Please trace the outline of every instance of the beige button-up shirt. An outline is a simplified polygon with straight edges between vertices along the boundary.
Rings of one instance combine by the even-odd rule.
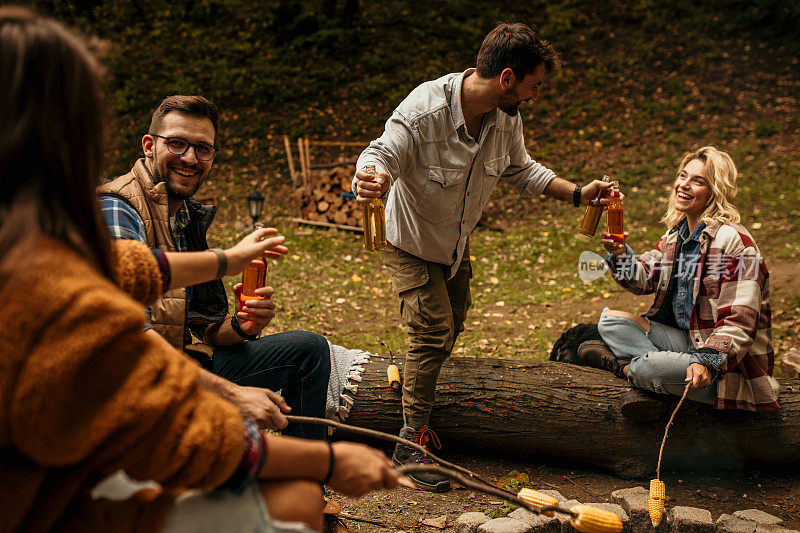
[[[391,184],[386,201],[387,240],[395,246],[424,260],[450,266],[450,277],[454,276],[461,261],[469,234],[475,228],[499,178],[508,181],[521,196],[539,196],[555,176],[553,171],[534,161],[525,149],[520,115],[512,117],[499,110],[486,113],[478,138],[474,139],[467,131],[461,103],[462,81],[475,71],[470,69],[462,73],[453,73],[422,84],[412,91],[396,109],[386,124],[382,136],[371,142],[358,159],[357,168],[361,169],[370,164],[391,175]]]

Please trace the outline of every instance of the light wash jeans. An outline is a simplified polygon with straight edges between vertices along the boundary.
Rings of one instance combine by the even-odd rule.
[[[607,307],[603,312],[598,323],[598,331],[604,341],[618,358],[630,361],[628,372],[628,381],[636,387],[662,394],[682,396],[686,383],[686,371],[690,363],[691,353],[687,353],[691,345],[688,331],[677,329],[655,321],[649,321],[649,332],[644,331],[638,323],[630,318],[619,316],[606,316]],[[716,380],[708,386],[690,390],[686,398],[706,404],[715,404],[717,397],[717,385]]]

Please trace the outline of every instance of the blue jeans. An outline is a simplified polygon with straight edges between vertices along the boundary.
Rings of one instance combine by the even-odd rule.
[[[292,409],[291,414],[295,415],[324,418],[328,383],[331,371],[329,346],[324,337],[307,331],[292,331],[266,336],[254,341],[246,341],[234,346],[214,349],[210,372],[239,385],[266,388],[276,391],[280,390],[287,403]],[[290,424],[281,432],[286,435],[315,439],[326,439],[327,427],[307,424]]]
[[[653,321],[649,321],[649,332],[644,331],[637,322],[627,317],[619,316],[606,316],[605,309],[598,323],[598,330],[603,340],[618,358],[630,361],[628,369],[628,381],[636,387],[662,394],[682,396],[686,385],[686,372],[690,362],[691,354],[687,352],[691,346],[688,332]],[[690,390],[686,398],[708,404],[715,404],[717,397],[717,383],[713,382],[708,386]]]

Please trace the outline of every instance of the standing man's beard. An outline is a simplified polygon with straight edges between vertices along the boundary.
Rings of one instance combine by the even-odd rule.
[[[515,101],[511,95],[514,93],[510,90],[505,90],[499,95],[498,108],[509,116],[514,117],[517,115],[521,102]]]

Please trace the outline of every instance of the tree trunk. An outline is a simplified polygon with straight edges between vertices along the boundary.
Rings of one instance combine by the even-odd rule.
[[[437,387],[437,398],[429,424],[437,432],[446,450],[477,451],[497,455],[573,461],[604,467],[623,477],[643,477],[655,471],[660,444],[668,417],[649,424],[635,424],[624,418],[619,412],[619,398],[630,388],[626,382],[604,371],[559,362],[533,362],[460,357],[448,359],[442,368]],[[780,411],[757,414],[739,411],[718,411],[708,406],[699,406],[695,412],[690,412],[693,401],[681,408],[669,432],[662,461],[662,469],[738,468],[747,465],[764,463],[797,464],[800,459],[800,379],[781,380]],[[388,358],[374,355],[365,370],[346,423],[396,434],[401,425],[400,393],[389,388],[386,376]],[[355,439],[359,438],[341,431],[339,438]]]

